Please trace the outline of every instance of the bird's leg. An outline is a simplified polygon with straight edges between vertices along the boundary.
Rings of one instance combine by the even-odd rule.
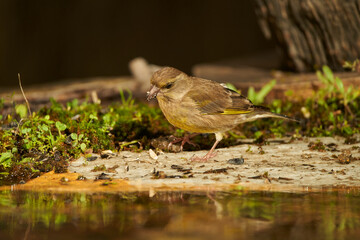
[[[191,145],[195,147],[198,145],[190,141],[190,137],[191,138],[199,134],[200,133],[193,133],[188,135],[187,135],[181,138],[179,138],[175,137],[175,139],[169,143],[168,148],[169,150],[171,146],[172,145],[176,143],[181,142],[180,152],[181,151],[183,151],[183,147],[185,143],[191,144]],[[175,136],[171,136],[173,137]]]
[[[215,133],[216,139],[216,140],[214,144],[210,150],[205,156],[201,157],[194,156],[191,158],[190,159],[191,161],[206,162],[211,158],[216,156],[217,154],[218,153],[214,152],[215,149],[218,144],[222,139],[223,137],[222,133]]]
[[[216,156],[218,154],[215,152],[214,151],[217,145],[220,141],[216,141],[210,150],[205,156],[201,157],[194,156],[190,159],[191,161],[206,162],[211,158]]]

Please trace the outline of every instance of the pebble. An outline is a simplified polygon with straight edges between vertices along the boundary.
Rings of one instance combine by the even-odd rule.
[[[244,164],[244,160],[243,157],[239,157],[241,158],[234,158],[227,161],[228,164],[239,165],[240,165]]]

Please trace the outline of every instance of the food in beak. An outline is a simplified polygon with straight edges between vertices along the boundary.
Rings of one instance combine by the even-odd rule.
[[[147,93],[147,101],[149,101],[153,98],[156,98],[157,95],[160,90],[159,88],[154,85],[152,85],[150,89]]]

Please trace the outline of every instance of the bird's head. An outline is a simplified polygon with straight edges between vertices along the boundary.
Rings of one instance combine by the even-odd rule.
[[[150,81],[151,83],[151,87],[147,94],[147,99],[148,101],[156,97],[166,97],[172,99],[179,99],[186,93],[186,89],[188,89],[189,81],[189,76],[177,69],[170,67],[164,67],[153,74],[153,75]]]

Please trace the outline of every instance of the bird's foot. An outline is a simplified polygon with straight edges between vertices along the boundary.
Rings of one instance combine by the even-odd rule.
[[[185,143],[191,144],[192,146],[197,147],[198,145],[190,141],[190,137],[191,138],[199,134],[189,134],[191,135],[187,135],[181,138],[175,137],[172,135],[169,137],[175,139],[171,141],[168,146],[168,149],[170,149],[172,145],[176,143],[181,142],[180,151],[183,151],[183,147]]]
[[[189,159],[191,160],[189,161],[196,162],[206,162],[211,158],[215,157],[217,154],[217,152],[210,152],[212,151],[208,152],[205,156],[201,157],[195,156],[195,155]]]

